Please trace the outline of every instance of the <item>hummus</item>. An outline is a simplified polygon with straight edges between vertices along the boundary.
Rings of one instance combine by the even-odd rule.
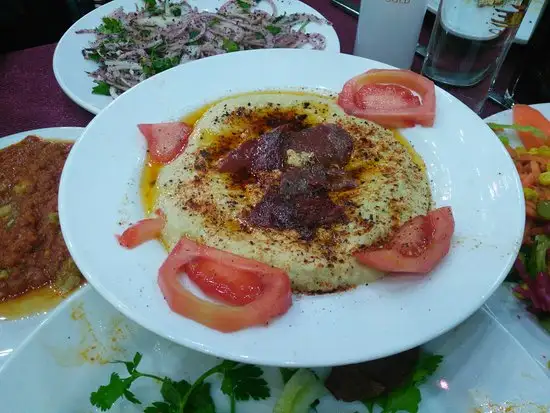
[[[373,123],[346,115],[332,98],[316,95],[280,92],[276,93],[255,93],[226,98],[213,105],[197,120],[185,151],[176,159],[161,169],[156,184],[153,210],[159,208],[164,211],[167,221],[163,234],[164,241],[170,249],[184,236],[204,244],[263,262],[288,272],[294,292],[313,293],[330,292],[349,288],[375,280],[384,274],[359,264],[352,254],[359,249],[382,242],[410,218],[427,213],[431,207],[431,192],[423,164],[419,156],[394,133]],[[273,170],[260,173],[254,177],[220,172],[220,161],[243,143],[288,123],[296,130],[323,124],[336,124],[350,135],[354,146],[342,170],[356,182],[354,187],[328,193],[331,201],[342,210],[346,219],[317,228],[308,240],[297,230],[251,225],[246,218],[251,210],[262,201],[268,187],[280,178],[280,171]],[[286,166],[305,167],[315,158],[311,152],[289,149],[284,152]]]

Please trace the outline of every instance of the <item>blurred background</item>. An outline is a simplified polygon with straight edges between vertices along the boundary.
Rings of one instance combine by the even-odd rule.
[[[0,16],[0,53],[56,42],[74,21],[94,8],[110,0],[0,0],[1,5]]]

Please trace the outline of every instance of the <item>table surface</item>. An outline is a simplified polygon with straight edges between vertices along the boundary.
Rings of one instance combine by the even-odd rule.
[[[61,126],[86,126],[94,115],[79,107],[66,96],[58,85],[53,74],[52,63],[53,54],[56,44],[49,44],[41,46],[0,55],[0,137],[24,131],[41,128]],[[352,53],[356,33],[357,19],[331,4],[329,0],[305,0],[304,2],[316,9],[332,22],[341,42],[341,52],[346,53]],[[420,44],[427,44],[431,30],[431,23],[427,17],[420,36]],[[503,109],[490,102],[488,102],[481,116],[487,116]],[[421,58],[417,56],[413,65],[413,70],[419,70],[422,62]]]

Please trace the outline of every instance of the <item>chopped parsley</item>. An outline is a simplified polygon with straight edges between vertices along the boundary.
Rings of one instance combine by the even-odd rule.
[[[95,82],[98,84],[92,88],[92,93],[95,94],[101,95],[105,95],[109,96],[110,94],[110,85],[103,81],[98,81],[100,82]]]
[[[281,32],[281,28],[277,26],[271,25],[266,26],[266,28],[268,31],[274,35],[275,35]]]
[[[223,44],[222,46],[224,50],[228,52],[232,52],[239,51],[240,49],[239,45],[235,42],[229,39],[225,39],[223,40]]]
[[[100,33],[107,34],[120,34],[124,31],[122,23],[117,19],[109,17],[103,17],[102,20],[103,24],[99,25],[97,29]]]
[[[94,52],[86,54],[86,58],[95,62],[100,62],[101,58],[100,54],[96,51],[94,51]]]
[[[248,11],[252,6],[252,4],[247,2],[248,1],[241,0],[237,0],[237,3],[243,10]]]
[[[114,363],[124,364],[128,373],[128,377],[122,377],[116,373],[112,373],[108,384],[100,386],[98,390],[92,393],[90,397],[91,404],[103,411],[111,409],[115,402],[123,398],[134,404],[142,403],[130,389],[132,385],[137,379],[144,378],[152,379],[161,383],[160,394],[163,400],[154,402],[144,409],[144,413],[180,413],[185,411],[196,413],[216,413],[215,405],[210,392],[210,384],[205,382],[208,377],[218,374],[222,376],[222,392],[229,397],[231,404],[231,413],[236,413],[235,405],[237,400],[243,401],[250,400],[262,400],[270,397],[270,390],[266,381],[262,378],[263,372],[260,367],[248,365],[226,360],[202,374],[196,381],[192,383],[185,380],[175,381],[167,377],[160,377],[152,374],[140,372],[138,366],[142,358],[141,353],[136,353],[132,361],[115,361]]]
[[[174,6],[170,8],[171,14],[174,16],[181,16],[181,7],[175,6]]]

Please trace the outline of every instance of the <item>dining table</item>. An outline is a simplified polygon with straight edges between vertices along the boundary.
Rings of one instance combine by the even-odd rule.
[[[73,102],[66,96],[57,83],[52,68],[52,60],[57,43],[52,43],[0,55],[0,137],[24,131],[50,127],[73,126],[85,127],[95,116]],[[352,54],[357,26],[357,18],[337,7],[328,0],[302,0],[307,4],[316,9],[332,23],[340,41],[342,53]],[[432,13],[427,12],[419,39],[419,44],[424,45],[428,43],[434,19]],[[488,100],[480,116],[485,117],[504,109]],[[416,71],[420,70],[423,59],[420,55],[416,55],[412,67]],[[500,72],[506,72],[514,62],[506,62]]]

